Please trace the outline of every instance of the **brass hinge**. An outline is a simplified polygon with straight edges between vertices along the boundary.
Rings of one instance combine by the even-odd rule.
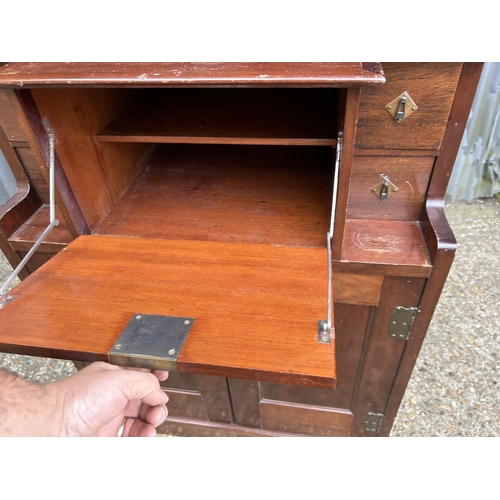
[[[382,420],[385,416],[383,414],[375,413],[368,412],[366,417],[365,418],[364,423],[364,427],[365,431],[377,433],[380,427]]]
[[[401,340],[407,340],[409,336],[415,317],[418,311],[418,307],[405,308],[401,306],[398,306],[391,317],[388,328],[390,337]]]

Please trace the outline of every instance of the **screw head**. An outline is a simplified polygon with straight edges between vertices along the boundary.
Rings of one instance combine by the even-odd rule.
[[[185,320],[184,323],[186,325],[190,324],[190,321],[189,320]]]
[[[417,109],[414,105],[412,108],[413,112],[414,111]]]
[[[116,344],[115,347],[116,350],[120,350],[122,346],[121,344]]]
[[[392,107],[393,106],[389,105],[388,104],[387,109],[392,109]]]
[[[172,350],[171,348],[168,352],[169,355],[174,355],[176,351],[176,350],[172,348]]]
[[[138,320],[139,320],[143,317],[141,315],[137,315],[136,318]]]

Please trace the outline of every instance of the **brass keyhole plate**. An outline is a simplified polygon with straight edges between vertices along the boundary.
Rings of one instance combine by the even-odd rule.
[[[418,107],[408,93],[405,91],[390,103],[386,105],[386,109],[396,122],[400,122],[415,112],[418,108]],[[404,105],[403,117],[401,119],[397,119],[396,116],[400,107],[401,102],[404,97],[406,97],[406,101]]]

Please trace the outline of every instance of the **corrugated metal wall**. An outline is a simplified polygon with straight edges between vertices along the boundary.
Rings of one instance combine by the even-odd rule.
[[[479,198],[492,197],[500,192],[500,63],[485,63],[466,128],[448,187],[447,194],[448,201],[465,201],[470,203]]]

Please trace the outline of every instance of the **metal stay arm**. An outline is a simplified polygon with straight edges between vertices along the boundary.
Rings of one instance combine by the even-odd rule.
[[[336,207],[337,203],[338,188],[343,141],[343,134],[341,131],[338,137],[336,155],[332,200],[330,227],[326,235],[327,242],[328,276],[327,311],[327,321],[319,321],[319,334],[318,338],[320,342],[327,343],[331,343],[332,322],[333,324],[332,315],[333,308],[332,299],[332,255],[331,248],[334,231]]]
[[[0,289],[0,308],[6,305],[14,297],[6,295],[10,286],[23,268],[42,243],[53,228],[60,223],[55,216],[55,176],[54,172],[55,168],[55,136],[53,130],[47,120],[43,118],[42,122],[48,135],[49,139],[49,203],[50,217],[49,224],[26,255],[14,270]]]

